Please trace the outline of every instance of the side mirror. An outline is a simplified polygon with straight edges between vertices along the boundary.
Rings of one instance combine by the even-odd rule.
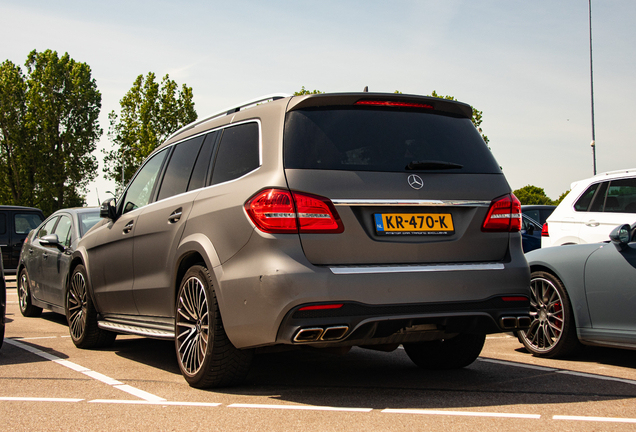
[[[116,202],[115,198],[108,198],[102,202],[100,209],[100,217],[115,220],[117,215],[116,214]]]
[[[57,234],[49,234],[40,238],[39,241],[40,244],[46,246],[55,246],[58,250],[63,251],[67,248],[61,244],[60,243]]]
[[[534,231],[534,225],[530,224],[528,224],[528,226],[526,230],[529,235],[533,235]]]
[[[613,229],[609,236],[612,243],[616,246],[618,250],[623,250],[631,240],[631,227],[628,223],[617,227]]]

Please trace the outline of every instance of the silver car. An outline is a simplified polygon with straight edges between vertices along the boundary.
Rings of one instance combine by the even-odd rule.
[[[521,248],[520,206],[492,154],[471,122],[472,107],[462,103],[420,96],[372,93],[342,93],[292,97],[276,95],[254,100],[191,124],[176,133],[150,155],[117,201],[110,199],[101,206],[102,221],[86,234],[74,255],[67,310],[81,310],[79,325],[71,325],[71,337],[77,346],[89,348],[111,343],[116,332],[175,340],[179,368],[190,386],[201,387],[234,385],[246,377],[255,348],[307,347],[348,349],[354,346],[390,351],[402,344],[410,358],[422,368],[462,368],[479,357],[486,334],[527,328],[529,322],[529,270]]]

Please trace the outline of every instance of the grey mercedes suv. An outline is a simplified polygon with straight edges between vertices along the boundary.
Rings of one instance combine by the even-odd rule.
[[[82,238],[74,257],[66,302],[66,312],[73,341],[78,347],[91,348],[113,343],[117,333],[174,339],[179,366],[188,384],[199,388],[233,385],[246,378],[255,348],[308,347],[347,350],[353,346],[390,351],[402,344],[408,356],[420,367],[452,369],[470,365],[480,354],[486,334],[527,328],[529,320],[529,272],[520,243],[520,206],[492,154],[471,122],[472,108],[466,104],[429,97],[373,93],[344,93],[295,96],[271,95],[227,110],[178,130],[146,160],[117,201],[110,199],[101,205],[102,220]]]

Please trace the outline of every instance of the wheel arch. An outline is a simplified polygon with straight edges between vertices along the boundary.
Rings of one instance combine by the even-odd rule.
[[[539,264],[530,265],[531,274],[541,271],[550,274],[560,281],[569,298],[573,314],[574,323],[578,335],[578,329],[582,327],[591,327],[586,295],[584,289],[583,273],[579,277],[571,272],[561,272],[550,266]]]

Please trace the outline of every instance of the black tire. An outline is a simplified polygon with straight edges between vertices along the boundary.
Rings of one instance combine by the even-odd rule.
[[[175,321],[175,348],[179,366],[183,376],[190,386],[197,388],[205,388],[231,386],[241,383],[248,374],[253,356],[253,350],[238,350],[231,342],[226,335],[208,270],[204,266],[196,265],[188,270],[182,280],[177,297]]]
[[[85,267],[79,264],[73,271],[68,287],[65,298],[65,308],[67,320],[71,337],[76,347],[88,349],[93,348],[106,347],[112,345],[116,338],[116,333],[100,329],[97,322],[97,313],[88,290],[88,279]]]
[[[530,353],[538,357],[550,358],[565,357],[573,354],[583,348],[577,337],[575,323],[571,305],[566,289],[558,278],[552,274],[547,272],[538,271],[531,274],[531,294],[530,305],[531,325],[527,330],[519,331],[520,341]]]
[[[452,338],[441,340],[407,344],[404,344],[404,348],[408,356],[418,367],[431,370],[446,370],[459,369],[467,366],[474,362],[481,352],[485,341],[485,334],[460,334]]]
[[[42,312],[42,308],[33,305],[31,300],[30,285],[30,279],[27,271],[24,267],[20,272],[17,282],[18,290],[19,302],[19,306],[21,313],[24,317],[39,317]]]
[[[5,324],[6,323],[2,322],[0,324],[0,348],[2,347],[3,343],[4,336],[5,332]],[[2,318],[1,316],[0,319]]]

